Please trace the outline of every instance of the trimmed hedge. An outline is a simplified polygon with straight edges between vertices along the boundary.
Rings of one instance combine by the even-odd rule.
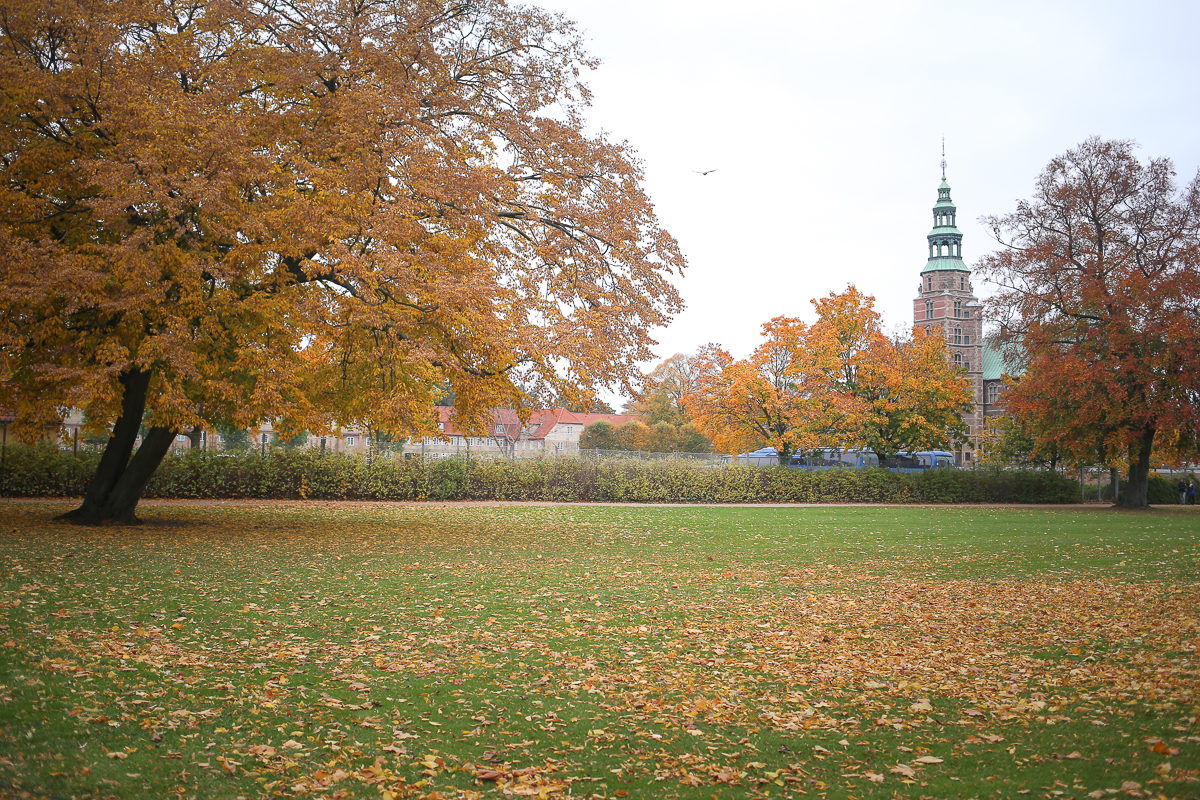
[[[920,473],[897,473],[882,469],[811,471],[731,465],[714,466],[685,461],[606,461],[556,460],[382,459],[369,464],[362,458],[307,450],[280,450],[263,457],[253,452],[210,454],[191,451],[164,459],[144,495],[157,498],[443,500],[513,500],[660,503],[760,503],[867,502],[918,503],[1074,503],[1079,501],[1079,484],[1055,473],[1029,470],[937,470]],[[0,475],[0,497],[81,496],[98,462],[98,453],[75,455],[46,446],[10,448]]]

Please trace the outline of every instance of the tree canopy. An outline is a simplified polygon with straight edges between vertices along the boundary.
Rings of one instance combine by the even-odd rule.
[[[1038,178],[1032,199],[1020,202],[1013,213],[986,219],[1004,248],[984,258],[980,267],[999,290],[991,300],[1002,325],[999,339],[1022,355],[1024,373],[1004,395],[1007,408],[1038,441],[1035,450],[1055,453],[1075,463],[1107,463],[1119,453],[1129,462],[1129,482],[1123,503],[1136,508],[1147,505],[1148,476],[1154,447],[1170,450],[1174,458],[1195,457],[1200,451],[1200,284],[1200,174],[1181,192],[1168,158],[1138,162],[1132,142],[1091,139],[1051,161]]]
[[[433,405],[452,385],[458,425],[483,428],[489,408],[557,397],[585,404],[602,385],[631,390],[635,362],[651,358],[649,329],[667,322],[682,304],[669,278],[685,266],[676,243],[659,225],[641,184],[642,169],[627,145],[583,131],[589,94],[579,72],[594,65],[572,24],[555,14],[498,0],[375,2],[371,3],[100,0],[96,2],[13,0],[0,13],[0,377],[21,425],[39,425],[74,407],[115,424],[109,446],[78,520],[132,519],[137,496],[178,430],[279,419],[284,433],[355,424],[416,434],[436,433]],[[150,430],[130,462],[136,431],[148,409]]]
[[[887,459],[901,452],[941,448],[965,434],[961,416],[970,406],[971,383],[948,360],[944,339],[914,328],[911,338],[891,339],[883,334],[872,298],[851,285],[846,291],[813,301],[819,319],[810,327],[797,318],[778,317],[762,325],[764,341],[747,359],[737,360],[715,344],[700,353],[695,387],[685,401],[699,428],[720,447],[731,452],[766,445],[776,447],[781,465],[794,453],[829,448],[866,448]]]

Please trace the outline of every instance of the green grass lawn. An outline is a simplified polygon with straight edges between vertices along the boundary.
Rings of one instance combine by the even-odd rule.
[[[1129,513],[1095,509],[874,508],[408,507],[379,504],[144,504],[141,528],[81,529],[49,521],[66,505],[0,503],[0,796],[57,797],[696,797],[1200,797],[1200,706],[1196,650],[1200,628],[1200,515],[1184,509]]]

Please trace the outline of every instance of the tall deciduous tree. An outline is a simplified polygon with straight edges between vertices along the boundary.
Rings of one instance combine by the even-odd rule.
[[[812,301],[819,318],[810,328],[797,319],[779,317],[762,326],[766,341],[746,361],[736,361],[715,345],[707,350],[688,406],[701,430],[723,449],[736,450],[764,443],[777,448],[782,465],[792,453],[831,447],[866,448],[886,459],[899,452],[948,447],[953,437],[965,435],[961,414],[970,407],[971,384],[948,360],[944,341],[916,329],[910,339],[891,340],[882,333],[872,298],[851,285],[845,292]]]
[[[1091,139],[1051,161],[1038,178],[1033,197],[1008,215],[986,218],[1004,248],[982,260],[983,271],[999,289],[992,301],[1004,324],[1002,340],[1017,343],[1025,356],[1024,375],[1004,396],[1009,411],[1075,463],[1120,449],[1129,459],[1129,481],[1123,504],[1145,508],[1152,451],[1157,440],[1167,439],[1173,452],[1196,455],[1200,420],[1200,226],[1200,174],[1181,192],[1170,160],[1155,158],[1144,164],[1136,158],[1132,142]]]
[[[859,384],[858,395],[869,407],[870,413],[864,416],[860,440],[863,447],[872,450],[882,460],[892,458],[898,453],[951,448],[953,442],[965,440],[969,432],[962,418],[972,407],[972,384],[962,371],[949,361],[945,339],[937,335],[927,335],[922,327],[914,327],[910,338],[879,336],[874,342],[864,378]]]
[[[697,354],[697,378],[693,390],[684,401],[696,427],[724,452],[735,452],[763,445],[776,447],[780,465],[786,465],[792,453],[818,448],[838,439],[837,426],[841,419],[840,398],[829,394],[821,371],[807,345],[807,326],[798,319],[780,316],[764,324],[762,334],[765,340],[746,360],[736,360],[718,345],[708,345]]]
[[[582,404],[602,385],[632,391],[633,363],[651,357],[648,332],[682,307],[669,277],[685,265],[676,243],[659,225],[641,185],[642,170],[626,145],[584,132],[583,113],[590,98],[579,71],[592,65],[573,26],[560,16],[499,0],[386,0],[372,3],[101,0],[13,0],[0,9],[0,376],[21,420],[35,425],[71,406],[113,423],[111,439],[75,521],[133,520],[137,498],[178,431],[276,418],[283,430],[327,430],[337,423],[419,435],[437,433],[433,405],[452,385],[458,424],[483,431],[490,408],[558,397]],[[149,430],[130,459],[146,411]]]

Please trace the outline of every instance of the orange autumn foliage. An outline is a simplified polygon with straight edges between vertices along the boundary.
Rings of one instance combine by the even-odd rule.
[[[813,301],[819,319],[811,327],[796,318],[778,317],[763,325],[764,343],[747,359],[738,361],[714,344],[699,354],[701,366],[695,389],[685,401],[699,429],[724,451],[735,452],[763,445],[776,447],[783,465],[791,455],[826,448],[866,448],[887,459],[899,452],[948,447],[953,439],[964,434],[961,416],[970,405],[970,382],[947,361],[944,341],[916,329],[911,340],[893,341],[882,333],[872,298],[851,285],[845,292]]]
[[[283,417],[285,427],[318,431],[343,423],[405,433],[435,433],[433,405],[450,384],[462,428],[480,427],[490,407],[556,398],[581,402],[606,385],[629,389],[638,378],[634,363],[651,357],[649,329],[666,323],[682,304],[669,279],[685,262],[641,188],[642,170],[628,146],[583,130],[589,95],[578,74],[592,65],[572,24],[555,14],[503,1],[243,4],[214,0],[187,4],[14,0],[0,19],[0,221],[0,378],[21,422],[36,424],[69,406],[108,422],[149,411],[147,442],[159,446],[178,430]]]

